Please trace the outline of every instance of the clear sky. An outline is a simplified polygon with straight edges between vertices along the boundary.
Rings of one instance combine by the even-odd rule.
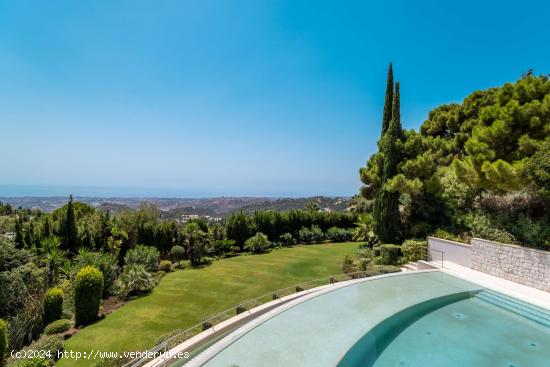
[[[442,103],[461,101],[469,92],[515,80],[527,69],[534,68],[536,73],[550,73],[550,3],[546,1],[298,1],[136,1],[48,1],[0,0],[0,194],[115,194],[166,196],[267,195],[271,196],[352,195],[359,189],[358,169],[375,150],[380,128],[387,65],[393,60],[397,80],[401,81],[402,119],[406,128],[418,128],[430,109]]]

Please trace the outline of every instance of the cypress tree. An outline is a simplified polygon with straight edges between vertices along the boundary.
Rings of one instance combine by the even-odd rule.
[[[24,244],[23,233],[23,228],[21,216],[18,214],[16,215],[15,224],[15,244],[16,248],[23,248]]]
[[[383,115],[381,136],[382,138],[388,129],[392,117],[393,97],[394,97],[393,92],[394,85],[393,80],[393,72],[392,63],[390,63],[387,78],[387,83],[386,87],[384,108]]]
[[[70,195],[69,201],[67,207],[64,230],[65,230],[64,237],[64,248],[71,252],[75,252],[77,247],[77,231],[75,215],[72,195]]]
[[[397,167],[400,157],[399,145],[398,145],[402,132],[400,120],[400,106],[399,83],[395,84],[395,93],[393,97],[392,112],[392,118],[387,131],[383,139],[382,149],[384,154],[383,177],[382,184],[377,196],[373,210],[374,222],[374,229],[376,234],[383,243],[396,243],[399,238],[400,215],[399,210],[399,193],[386,191],[383,186],[385,182],[397,174]]]

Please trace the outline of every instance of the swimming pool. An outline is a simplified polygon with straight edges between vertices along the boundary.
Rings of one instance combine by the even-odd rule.
[[[516,300],[439,271],[393,275],[365,281],[351,282],[352,284],[297,300],[267,314],[233,332],[192,360],[186,365],[224,366],[370,366],[374,367],[399,366],[424,367],[428,366],[449,367],[464,366],[533,367],[550,367],[550,315],[547,311]]]

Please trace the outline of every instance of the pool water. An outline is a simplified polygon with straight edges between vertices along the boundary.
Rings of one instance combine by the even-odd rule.
[[[468,366],[491,367],[550,367],[550,312],[490,291],[483,291],[461,299],[435,302],[429,301],[423,306],[417,305],[384,321],[368,333],[355,344],[340,362],[338,366],[355,367],[424,367],[428,366],[447,367],[464,367]]]

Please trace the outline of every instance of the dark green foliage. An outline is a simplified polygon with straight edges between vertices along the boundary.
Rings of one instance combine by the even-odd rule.
[[[8,350],[8,324],[5,320],[1,319],[0,320],[0,367],[4,367],[4,363]]]
[[[58,353],[63,352],[64,348],[64,340],[62,336],[58,335],[44,335],[39,339],[31,344],[26,350],[43,351],[49,359],[54,360],[54,361],[58,359]]]
[[[186,255],[186,251],[184,247],[177,245],[178,246],[173,246],[170,251],[170,257],[173,261],[177,261],[185,259]]]
[[[235,241],[233,240],[222,239],[219,239],[211,241],[210,246],[210,253],[211,255],[220,257],[226,255],[230,254],[234,251]]]
[[[171,271],[172,264],[170,261],[166,260],[162,260],[159,265],[159,269],[160,271],[169,272]]]
[[[72,194],[67,205],[66,215],[64,220],[62,229],[63,231],[62,244],[62,248],[72,253],[76,252],[78,245],[78,235]]]
[[[403,242],[401,246],[401,251],[403,255],[403,262],[413,262],[421,259],[426,260],[427,240],[418,240],[410,239]]]
[[[462,237],[473,236],[472,228],[477,228],[475,233],[508,240],[514,240],[524,245],[539,247],[545,246],[545,232],[539,228],[549,227],[550,223],[546,214],[550,207],[549,187],[550,177],[550,81],[546,75],[537,77],[527,73],[521,80],[496,88],[474,92],[462,102],[440,106],[432,110],[418,132],[412,131],[403,131],[395,147],[399,152],[399,158],[394,171],[388,176],[386,172],[390,160],[386,151],[391,145],[385,135],[380,141],[379,152],[372,155],[360,172],[362,182],[361,195],[368,201],[381,196],[383,190],[399,194],[401,223],[399,227],[402,237],[417,237],[430,234],[440,227]],[[480,212],[492,217],[489,228],[484,225],[468,227],[462,217],[470,212]],[[501,202],[498,211],[490,209],[486,204],[489,199]],[[524,220],[521,226],[502,224],[506,222],[516,224],[521,213],[531,221]],[[375,218],[382,212],[381,203],[374,205]],[[518,205],[513,197],[521,196],[525,205]],[[376,233],[382,232],[381,221],[377,220]],[[395,204],[388,211],[396,215]],[[504,216],[509,218],[502,220],[497,216]],[[391,219],[398,216],[387,214]],[[384,242],[389,240],[382,235]]]
[[[399,263],[399,259],[401,255],[401,251],[400,246],[393,244],[381,244],[380,247],[380,254],[382,265],[395,265]]]
[[[150,246],[138,245],[135,248],[131,249],[126,253],[125,258],[125,265],[143,265],[147,271],[155,271],[158,267],[160,253],[155,247]]]
[[[100,270],[91,266],[86,266],[79,271],[75,279],[74,292],[75,316],[77,326],[78,325],[86,325],[96,320],[98,315],[103,288],[103,276]]]
[[[235,213],[231,214],[226,223],[226,231],[228,239],[234,240],[237,246],[239,246],[240,250],[243,250],[245,241],[251,236],[253,235],[253,228],[254,226],[251,220],[242,211]]]
[[[110,294],[112,286],[117,276],[119,270],[117,263],[118,261],[116,255],[112,253],[96,252],[89,251],[82,249],[80,249],[74,259],[73,274],[78,272],[81,269],[87,266],[92,266],[100,270],[103,276],[103,293],[102,297],[105,298]]]
[[[153,277],[146,269],[144,265],[140,264],[130,264],[125,266],[123,271],[115,282],[114,284],[115,294],[120,297],[126,299],[132,296],[144,294],[150,292],[156,284]]]
[[[251,237],[245,241],[245,249],[253,253],[263,253],[267,252],[271,249],[272,245],[265,234],[258,232],[252,237]]]
[[[331,241],[334,242],[347,242],[352,240],[353,236],[353,230],[334,227],[330,227],[326,233],[326,238]]]
[[[12,349],[17,350],[35,340],[43,331],[43,293],[32,293],[27,295],[23,308],[13,317],[10,320],[9,330],[10,332],[10,340],[9,344]]]
[[[64,295],[63,291],[59,288],[50,288],[46,293],[44,299],[44,324],[49,324],[54,321],[59,319],[62,317],[63,301]]]
[[[73,325],[73,324],[72,320],[66,319],[61,319],[54,321],[46,326],[43,332],[47,335],[62,333],[63,333],[70,329]]]
[[[390,63],[388,72],[386,89],[383,115],[382,124],[381,137],[383,137],[389,127],[392,116],[393,98],[394,92],[393,71],[392,64]]]
[[[379,192],[374,205],[373,217],[374,219],[374,232],[379,237],[382,242],[390,242],[399,239],[400,227],[399,198],[399,192],[390,192],[387,187],[382,187]],[[400,106],[399,83],[395,84],[395,93],[393,99],[392,118],[387,131],[382,140],[382,150],[384,155],[383,176],[382,182],[386,182],[396,174],[400,158],[400,152],[399,141],[402,134],[400,119]]]
[[[296,241],[292,235],[292,234],[287,232],[287,233],[282,234],[279,238],[279,241],[282,246],[288,247],[293,245],[297,242]]]
[[[17,248],[23,248],[24,244],[22,220],[20,216],[16,214],[15,223],[15,239],[14,241]]]

